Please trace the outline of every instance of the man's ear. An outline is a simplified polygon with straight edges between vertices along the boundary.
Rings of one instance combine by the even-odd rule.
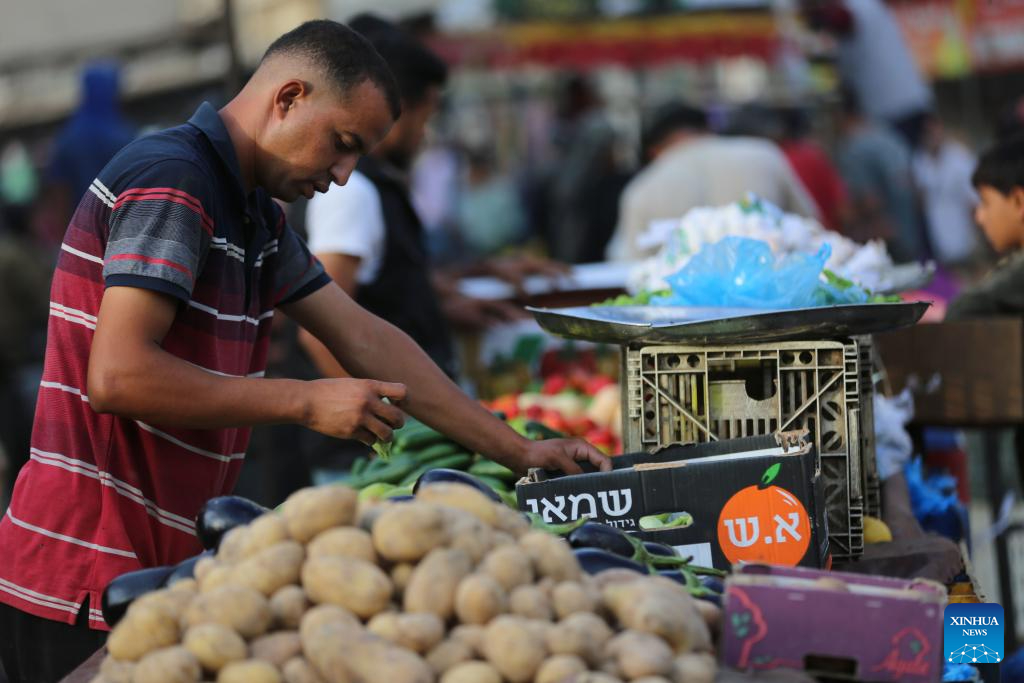
[[[309,86],[306,82],[296,79],[292,79],[282,84],[276,91],[274,101],[274,111],[276,115],[282,118],[304,97],[309,94]]]

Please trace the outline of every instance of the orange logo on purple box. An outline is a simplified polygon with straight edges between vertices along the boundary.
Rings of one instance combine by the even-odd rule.
[[[719,517],[717,533],[720,548],[730,563],[745,562],[764,562],[792,566],[798,565],[806,553],[810,543],[811,533],[809,516],[801,501],[789,491],[772,484],[781,469],[781,463],[776,463],[766,470],[759,484],[746,487],[733,495],[723,507]]]

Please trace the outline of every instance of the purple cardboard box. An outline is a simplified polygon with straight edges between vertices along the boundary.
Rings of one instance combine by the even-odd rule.
[[[941,584],[922,579],[908,580],[867,576],[795,567],[750,564],[737,566],[726,584],[721,654],[724,665],[744,671],[789,668],[805,670],[817,675],[863,681],[892,681],[922,683],[942,680],[943,609],[946,603],[946,590]]]

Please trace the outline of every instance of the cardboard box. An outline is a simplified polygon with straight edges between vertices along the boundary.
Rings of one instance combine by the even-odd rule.
[[[629,454],[613,458],[614,470],[548,478],[543,471],[535,471],[516,487],[520,509],[537,513],[550,523],[562,523],[586,516],[652,540],[675,546],[683,555],[693,556],[695,564],[725,569],[739,561],[770,562],[789,565],[825,566],[828,556],[828,532],[822,480],[814,448],[804,432],[668,447],[654,453]],[[641,531],[640,520],[643,516],[686,511],[694,520],[689,527]]]
[[[922,683],[941,680],[943,668],[943,614],[947,593],[943,585],[923,579],[897,579],[754,564],[740,567],[727,579],[720,655],[724,665],[744,671],[795,668],[833,679]]]

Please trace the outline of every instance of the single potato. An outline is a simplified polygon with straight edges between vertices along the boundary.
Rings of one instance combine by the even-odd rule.
[[[388,608],[394,589],[389,577],[376,565],[355,558],[339,556],[324,556],[308,559],[301,570],[302,585],[311,602],[338,605],[365,620]]]
[[[334,527],[351,525],[355,519],[358,492],[349,487],[332,485],[306,488],[293,493],[282,506],[282,513],[287,524],[288,533],[294,540],[304,543],[308,542],[320,533]]]

